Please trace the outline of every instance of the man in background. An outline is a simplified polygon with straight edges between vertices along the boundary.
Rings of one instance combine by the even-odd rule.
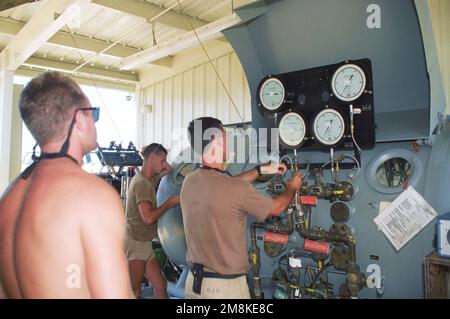
[[[163,276],[159,265],[152,247],[152,241],[157,235],[157,221],[168,209],[179,204],[179,196],[172,196],[164,203],[158,207],[156,200],[156,187],[155,182],[157,177],[166,173],[170,170],[170,166],[166,161],[167,151],[161,144],[153,143],[144,148],[140,153],[144,159],[141,172],[134,176],[127,191],[126,224],[126,245],[130,276],[133,291],[136,297],[139,297],[141,293],[141,284],[145,276],[154,289],[155,297],[159,299],[167,298],[167,283]]]

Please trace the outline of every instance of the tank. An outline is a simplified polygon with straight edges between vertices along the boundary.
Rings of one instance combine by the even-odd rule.
[[[422,1],[405,0],[399,1],[379,0],[375,9],[370,0],[332,2],[325,0],[266,0],[235,11],[246,23],[223,31],[238,56],[246,74],[252,98],[252,127],[256,129],[271,127],[277,120],[276,116],[263,112],[258,104],[259,84],[265,78],[295,71],[326,66],[350,60],[367,59],[371,60],[373,79],[373,106],[376,142],[360,152],[360,169],[357,177],[354,167],[341,167],[341,180],[352,183],[351,197],[331,198],[350,188],[337,187],[330,170],[325,168],[319,177],[311,171],[305,179],[308,192],[318,196],[317,204],[303,214],[285,212],[279,220],[270,220],[263,224],[257,224],[249,217],[247,238],[252,264],[248,277],[254,298],[314,298],[343,297],[378,298],[424,298],[423,260],[435,249],[435,220],[431,222],[398,252],[373,222],[381,210],[402,193],[406,181],[394,183],[390,175],[392,164],[408,174],[407,182],[441,215],[450,212],[450,126],[428,5]],[[158,229],[164,249],[175,263],[185,265],[186,246],[183,233],[181,213],[177,207],[163,217]],[[284,152],[299,163],[327,163],[330,159],[330,151],[299,148]],[[183,164],[174,164],[172,175],[163,180],[158,200],[179,192],[182,178],[176,172],[182,170]],[[273,177],[253,184],[261,193],[273,196],[287,179],[278,180]],[[304,252],[305,238],[329,243],[330,255],[324,256]],[[321,288],[311,293],[289,289],[289,281],[306,282],[324,278]],[[280,116],[295,104],[301,108],[311,100],[324,98],[319,95],[311,99],[294,92],[289,97],[292,103],[279,110]],[[269,242],[265,236],[268,231],[286,233],[287,243],[279,245]],[[231,165],[227,168],[235,173],[249,169],[257,163],[248,162]],[[368,23],[378,9],[382,23],[379,29]],[[291,217],[294,224],[308,223],[311,229],[290,229]],[[380,279],[376,286],[370,286],[370,280],[377,271]],[[352,152],[336,148],[334,158]],[[308,167],[304,164],[300,168],[305,174]],[[343,243],[350,235],[354,242]]]

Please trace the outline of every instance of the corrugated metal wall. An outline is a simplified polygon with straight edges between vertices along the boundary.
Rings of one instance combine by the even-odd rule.
[[[450,115],[450,0],[429,0],[430,12],[432,19],[433,27],[436,41],[443,81],[447,99],[447,111]]]
[[[210,116],[218,118],[225,124],[238,123],[245,121],[251,121],[251,99],[247,80],[239,60],[234,52],[230,52],[213,60],[214,66],[232,98],[237,109],[235,109],[213,68],[210,63],[201,64],[183,72],[142,89],[137,92],[139,109],[140,109],[138,124],[138,144],[142,146],[151,142],[158,142],[170,149],[179,141],[179,132],[185,132],[190,120],[202,116]]]

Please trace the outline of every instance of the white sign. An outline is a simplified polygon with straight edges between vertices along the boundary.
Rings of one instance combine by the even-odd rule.
[[[377,226],[379,230],[383,232],[394,248],[398,251],[404,246],[417,234],[437,216],[437,213],[415,189],[411,186],[410,186],[401,194],[373,220]]]

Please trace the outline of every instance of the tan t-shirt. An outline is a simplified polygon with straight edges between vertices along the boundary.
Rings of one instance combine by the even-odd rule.
[[[143,201],[148,201],[151,205],[153,209],[157,207],[155,187],[152,182],[139,173],[132,179],[127,192],[126,223],[126,227],[127,235],[131,236],[134,240],[141,241],[149,241],[156,237],[157,233],[157,224],[156,222],[150,225],[146,225],[143,221],[139,213],[138,204]]]
[[[200,263],[210,270],[222,274],[239,274],[248,272],[248,259],[246,237],[247,213],[252,214],[257,220],[262,221],[267,217],[272,206],[272,199],[259,193],[250,183],[224,175],[216,171],[196,170],[187,176],[182,186],[180,197],[187,247],[187,260],[189,264]]]

